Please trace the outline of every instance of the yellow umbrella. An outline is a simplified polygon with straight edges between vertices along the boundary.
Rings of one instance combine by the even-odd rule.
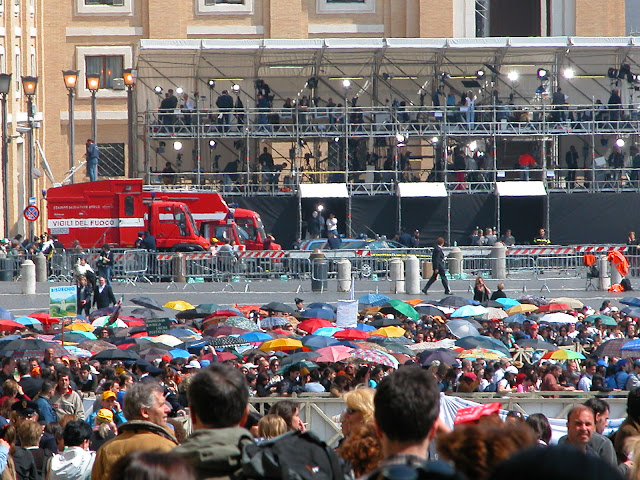
[[[398,326],[389,326],[387,327],[383,327],[371,332],[370,331],[370,335],[374,335],[388,337],[401,337],[406,334],[406,330]]]
[[[298,340],[284,337],[286,338],[279,338],[263,342],[260,347],[260,350],[265,351],[289,351],[298,349],[303,348],[302,342]]]
[[[167,302],[164,306],[164,307],[169,308],[180,311],[190,310],[196,308],[193,305],[185,301],[179,300],[177,301],[173,301]]]
[[[64,330],[78,331],[93,332],[95,328],[95,327],[88,323],[82,322],[75,322],[77,323],[72,323],[64,327],[66,329]]]
[[[505,312],[510,316],[515,314],[522,313],[522,314],[532,312],[538,310],[538,307],[534,305],[528,304],[522,304],[511,307]]]
[[[481,348],[476,348],[474,349],[464,350],[458,354],[458,358],[469,358],[476,359],[480,358],[490,360],[499,360],[507,357],[501,353],[493,350]]]

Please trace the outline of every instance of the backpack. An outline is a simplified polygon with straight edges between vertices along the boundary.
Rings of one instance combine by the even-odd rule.
[[[311,432],[292,431],[272,439],[256,444],[249,444],[244,447],[241,462],[242,470],[238,476],[240,479],[255,480],[347,480],[352,478],[350,465],[324,442]]]
[[[629,278],[623,278],[620,283],[620,284],[623,289],[623,291],[633,291],[633,289],[630,281]]]

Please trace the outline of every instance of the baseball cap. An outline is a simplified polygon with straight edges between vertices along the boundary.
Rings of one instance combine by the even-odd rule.
[[[101,397],[103,401],[111,398],[116,398],[116,394],[112,391],[110,390],[108,390],[103,392]]]
[[[242,365],[248,369],[257,369],[258,367],[258,365],[251,363],[244,363],[246,364]]]
[[[531,322],[530,325],[531,328],[538,328],[538,324],[535,322]]]
[[[96,415],[97,420],[109,423],[113,421],[113,412],[110,410],[105,408],[101,408],[97,413],[97,417]]]
[[[516,375],[519,373],[517,368],[516,367],[512,365],[513,366],[510,366],[505,369],[505,373],[510,373]]]
[[[184,367],[188,369],[191,368],[201,369],[201,365],[198,360],[192,360]]]

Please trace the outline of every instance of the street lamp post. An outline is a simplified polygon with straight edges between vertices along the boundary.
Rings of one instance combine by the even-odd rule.
[[[100,86],[100,74],[94,73],[96,74],[87,74],[87,87],[91,93],[91,121],[92,119],[91,128],[91,134],[94,144],[98,144],[97,137],[97,123],[96,100],[96,94]]]
[[[128,123],[128,156],[129,164],[128,173],[130,178],[134,177],[135,167],[137,167],[135,129],[135,125],[134,121],[135,117],[134,104],[134,90],[136,79],[136,74],[135,70],[129,68],[123,70],[123,79],[127,89],[127,101]]]
[[[75,70],[62,71],[65,86],[68,91],[69,128],[69,170],[71,174],[69,182],[74,183],[74,179],[73,170],[75,166],[75,159],[74,155],[75,139],[74,108],[74,101],[75,93],[79,71]]]
[[[34,184],[33,173],[35,157],[34,144],[34,121],[33,98],[35,95],[38,81],[38,77],[34,76],[21,76],[23,91],[27,98],[27,114],[29,131],[28,134],[28,154],[27,177],[27,187],[28,199],[27,203],[30,205],[34,196]],[[34,232],[34,222],[29,222],[29,238],[33,240]]]
[[[8,146],[7,109],[7,95],[10,89],[12,75],[3,73],[0,76],[0,95],[2,106],[2,174],[3,196],[4,237],[9,239],[10,231],[9,219],[10,215],[9,204],[9,199],[8,158]]]

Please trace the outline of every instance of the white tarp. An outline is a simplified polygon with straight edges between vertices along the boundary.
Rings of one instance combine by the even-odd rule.
[[[496,182],[496,191],[499,197],[514,197],[537,196],[546,196],[547,194],[543,181],[506,181],[504,182]]]
[[[447,197],[447,191],[444,182],[422,182],[418,183],[414,182],[415,183],[398,183],[398,194],[401,198],[422,197]]]
[[[301,198],[348,198],[348,192],[346,183],[328,183],[308,184],[300,184],[300,194]]]

